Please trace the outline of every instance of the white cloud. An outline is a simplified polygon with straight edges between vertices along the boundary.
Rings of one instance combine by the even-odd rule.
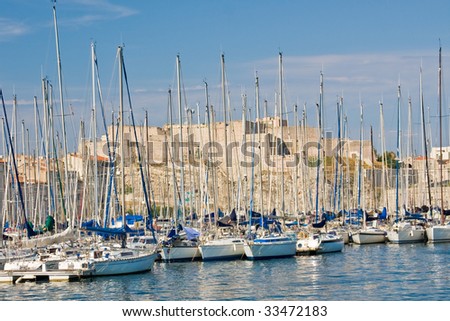
[[[29,28],[24,24],[23,23],[6,18],[1,18],[0,16],[0,41],[25,34],[29,31]]]
[[[118,5],[114,4],[107,0],[72,0],[71,2],[76,10],[81,12],[81,14],[73,18],[62,21],[63,24],[68,24],[72,26],[84,25],[104,20],[114,20],[134,15],[138,13],[138,11],[122,5]]]

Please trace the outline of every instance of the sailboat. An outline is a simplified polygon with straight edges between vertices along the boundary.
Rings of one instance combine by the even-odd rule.
[[[196,260],[201,258],[201,253],[198,246],[200,234],[197,230],[182,225],[185,219],[184,210],[185,212],[184,199],[183,163],[181,166],[181,171],[180,175],[181,179],[181,198],[177,192],[177,182],[175,174],[175,163],[174,156],[175,152],[172,150],[171,156],[174,206],[173,219],[175,225],[169,232],[165,240],[161,244],[160,254],[162,262],[189,261]],[[176,60],[177,77],[178,97],[180,124],[180,140],[182,140],[182,124],[181,101],[181,68],[179,55],[177,55]],[[171,138],[171,146],[174,146],[173,121],[172,99],[171,90],[168,91],[168,103]],[[178,203],[181,199],[181,205],[179,208]],[[181,161],[183,161],[183,154],[181,154]],[[182,218],[179,218],[180,210]]]
[[[362,169],[362,159],[363,129],[363,106],[361,103],[360,110],[360,149],[359,162],[358,197],[358,214],[361,214],[363,218],[363,224],[362,228],[351,234],[352,239],[353,243],[358,244],[363,244],[384,243],[386,239],[386,232],[376,227],[372,226],[368,227],[367,222],[366,213],[361,208],[361,200],[360,202],[361,194],[361,183],[362,177],[361,173]]]
[[[122,246],[118,247],[115,245],[109,246],[93,244],[89,252],[78,257],[74,258],[70,258],[59,262],[58,269],[62,270],[67,269],[81,269],[86,266],[92,266],[94,270],[94,275],[98,276],[109,275],[117,275],[144,272],[150,270],[158,256],[156,246],[142,249],[130,249],[125,247],[128,228],[125,223],[119,228],[104,228],[98,227],[86,228],[86,230],[101,233],[105,233],[118,236],[122,241]],[[125,78],[130,109],[130,113],[132,117],[133,127],[135,130],[134,118],[132,110],[131,101],[123,55],[123,49],[120,45],[118,48],[119,74],[119,106],[120,128],[119,132],[120,154],[121,190],[121,207],[123,222],[125,222],[125,182],[124,145],[123,90],[123,78]],[[139,148],[137,145],[137,151],[138,161],[141,166],[141,158]],[[146,189],[143,181],[144,196]],[[148,208],[150,219],[151,221],[151,216],[150,209]],[[140,166],[141,174],[143,168]]]
[[[396,173],[397,184],[396,185],[396,218],[395,223],[387,232],[387,237],[390,242],[399,244],[406,243],[423,242],[425,238],[425,230],[422,223],[426,220],[419,215],[411,215],[406,210],[406,206],[404,206],[405,214],[409,214],[404,216],[402,220],[399,220],[399,209],[398,205],[399,191],[398,183],[399,173],[399,153],[400,147],[397,139],[397,150]],[[409,138],[411,141],[411,100],[409,100]],[[398,129],[397,136],[401,135],[400,134]],[[421,223],[417,223],[421,221]]]
[[[254,233],[252,233],[252,226],[253,198],[250,202],[249,229],[248,238],[244,245],[244,249],[247,259],[254,260],[285,257],[290,257],[296,255],[296,248],[297,240],[295,235],[287,235],[282,231],[280,223],[275,220],[274,219],[272,228],[267,228],[267,222],[261,214],[261,228]],[[279,56],[279,70],[280,74],[279,78],[279,93],[280,125],[282,129],[283,123],[283,115],[282,111],[283,107],[283,89],[282,85],[283,81],[282,64],[282,54],[280,51]],[[281,195],[281,210],[283,216],[284,214],[284,182],[283,178],[284,174],[283,165],[282,168],[281,176],[282,180],[281,185],[282,190]],[[281,149],[281,157],[284,158],[284,146]],[[283,135],[281,130],[281,143],[283,143]],[[253,163],[252,170],[254,169],[254,161]]]
[[[242,259],[244,256],[244,239],[236,235],[235,226],[231,224],[231,226],[222,227],[218,226],[210,226],[210,230],[201,243],[200,243],[199,248],[203,261],[218,260],[223,260]],[[211,118],[211,106],[209,104],[208,86],[205,81],[206,110],[207,112],[207,120],[209,139],[209,143],[212,144],[212,138],[210,126]],[[216,216],[216,221],[218,220],[218,209],[216,205],[214,207],[214,213]],[[207,163],[211,170],[215,170],[211,165],[211,159],[208,159]],[[212,215],[209,215],[209,223],[212,224]],[[216,197],[214,197],[215,204],[217,201]],[[213,190],[215,190],[215,184],[213,184]],[[218,222],[213,223],[218,224]]]
[[[318,135],[319,139],[318,144],[318,154],[316,184],[316,222],[311,226],[315,229],[309,233],[300,233],[298,234],[306,237],[300,237],[297,242],[296,247],[297,254],[308,254],[312,253],[317,254],[321,254],[337,252],[341,252],[344,247],[344,237],[335,230],[325,231],[320,231],[326,224],[326,219],[318,223],[319,203],[319,178],[321,161],[320,160],[320,147],[322,143],[322,126],[323,92],[323,75],[321,72],[320,79],[320,104],[317,105],[318,109]],[[337,104],[338,127],[339,145],[340,143],[340,116],[342,104],[342,98]],[[336,175],[335,184],[337,181],[337,171]],[[342,234],[348,234],[348,231]],[[339,159],[338,155],[335,159]],[[343,232],[341,228],[340,232]]]
[[[438,81],[439,105],[440,138],[440,156],[439,165],[440,179],[441,213],[440,224],[431,226],[426,229],[426,233],[428,240],[428,242],[433,243],[446,242],[450,242],[450,223],[445,224],[444,203],[443,193],[442,158],[443,151],[442,150],[442,87],[442,61],[441,46],[439,49],[439,58]]]

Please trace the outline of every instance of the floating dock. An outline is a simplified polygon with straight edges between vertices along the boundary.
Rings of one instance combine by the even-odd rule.
[[[78,270],[50,270],[46,271],[36,270],[22,270],[0,271],[0,283],[10,283],[15,284],[29,282],[66,282],[79,281],[82,279],[90,278],[94,275],[95,271],[94,269],[80,269]]]

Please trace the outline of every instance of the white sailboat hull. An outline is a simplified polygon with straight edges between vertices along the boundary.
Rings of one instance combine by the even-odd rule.
[[[244,240],[240,238],[229,238],[223,239],[212,240],[200,245],[199,247],[202,258],[203,261],[212,260],[222,260],[239,259],[243,258],[245,254],[244,249]]]
[[[385,243],[386,239],[386,232],[379,230],[372,230],[368,229],[370,230],[360,230],[354,233],[352,233],[352,237],[353,243],[360,244],[370,244],[381,243]]]
[[[433,243],[446,242],[450,242],[450,225],[435,225],[437,226],[433,226],[426,229],[426,235],[428,239],[428,242]]]
[[[274,258],[295,256],[296,252],[297,244],[297,240],[290,239],[285,237],[280,238],[266,238],[256,239],[252,241],[248,241],[244,246],[245,253],[248,259],[253,260]]]
[[[319,254],[332,253],[339,252],[343,251],[344,247],[344,242],[343,238],[338,238],[340,239],[326,240],[322,240],[322,241],[317,252]]]
[[[337,234],[332,236],[324,235],[310,237],[305,239],[301,239],[297,241],[297,253],[301,254],[304,253],[323,254],[330,253],[339,252],[343,251],[345,245],[344,240],[341,236]]]
[[[201,259],[201,254],[199,250],[198,246],[164,246],[161,250],[160,255],[163,262],[186,261],[191,261]]]
[[[145,252],[134,256],[119,258],[109,258],[105,257],[94,259],[68,260],[60,262],[57,268],[61,270],[74,269],[81,269],[86,266],[90,266],[94,269],[93,274],[95,276],[120,275],[138,273],[151,270],[158,255],[156,252]]]
[[[144,255],[127,259],[115,259],[96,262],[94,264],[95,271],[95,275],[99,276],[108,275],[114,275],[129,274],[143,272],[151,270],[156,259],[157,259],[158,255],[157,253],[153,253]]]
[[[407,228],[409,229],[401,229],[391,230],[387,232],[387,237],[389,241],[389,242],[399,244],[403,243],[407,243],[424,242],[425,238],[425,230],[423,229]]]
[[[343,239],[344,244],[349,244],[350,242],[349,232],[344,230],[340,231],[338,233]]]

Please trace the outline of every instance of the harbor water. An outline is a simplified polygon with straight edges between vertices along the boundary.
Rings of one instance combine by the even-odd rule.
[[[401,300],[430,301],[448,300],[450,296],[450,283],[448,271],[450,260],[450,243],[442,244],[412,244],[396,245],[392,244],[356,245],[347,245],[342,253],[308,256],[298,256],[290,258],[257,261],[241,260],[229,261],[162,263],[156,262],[152,271],[139,274],[109,277],[102,277],[70,283],[50,283],[0,284],[0,298],[4,301],[42,300],[53,301],[145,301],[240,300],[269,300],[372,301],[397,301]]]

